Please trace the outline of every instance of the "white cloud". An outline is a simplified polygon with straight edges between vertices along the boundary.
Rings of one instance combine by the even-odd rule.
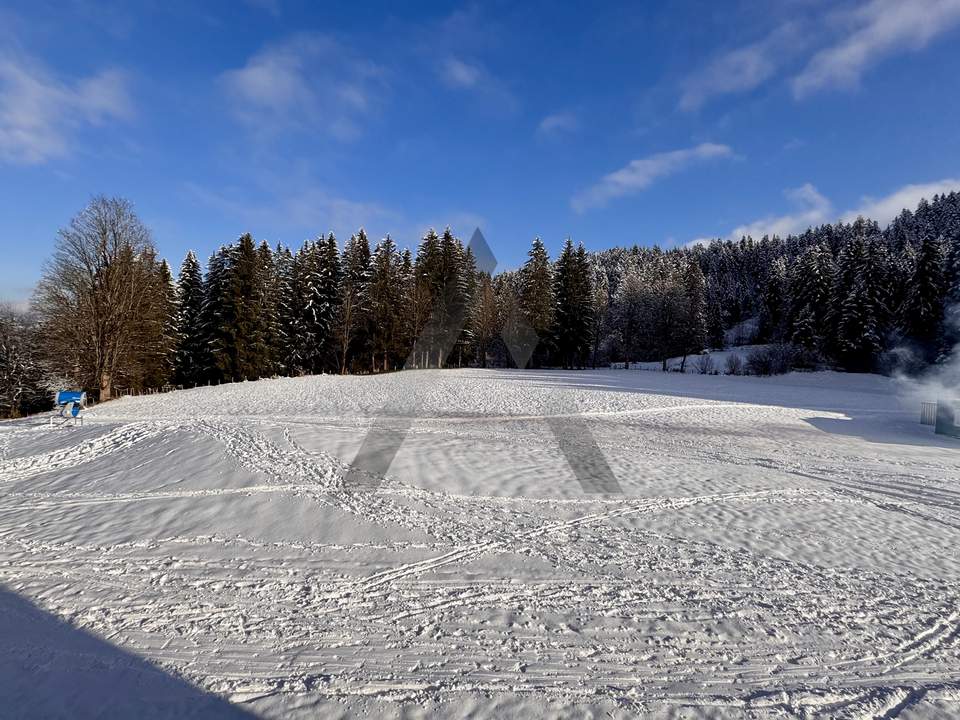
[[[805,31],[795,23],[787,22],[777,27],[760,41],[729,51],[717,57],[705,67],[685,80],[679,105],[680,109],[687,111],[699,110],[708,100],[721,95],[745,92],[755,89],[775,75],[783,63],[791,58],[804,42]]]
[[[758,40],[733,49],[716,57],[702,68],[685,79],[682,84],[679,108],[686,111],[698,110],[709,101],[720,96],[751,91],[788,72],[793,75],[791,86],[794,97],[799,100],[827,87],[848,88],[856,87],[863,73],[885,57],[904,52],[921,50],[932,41],[960,24],[960,0],[853,0],[844,4],[834,3],[840,9],[823,11],[798,3],[792,4],[791,15]]]
[[[123,120],[133,117],[133,104],[128,92],[127,76],[114,68],[69,84],[56,78],[39,65],[23,58],[0,57],[0,161],[21,164],[38,164],[69,153],[72,135],[83,126],[96,126],[113,119]]]
[[[581,213],[589,209],[605,206],[610,200],[642,191],[658,179],[679,172],[694,163],[716,158],[733,157],[733,150],[725,145],[709,143],[704,143],[692,148],[660,153],[632,161],[626,166],[603,177],[599,182],[575,195],[571,200],[571,206],[576,212]]]
[[[469,93],[482,103],[481,108],[494,114],[515,112],[519,105],[518,100],[502,81],[491,73],[484,65],[476,61],[467,61],[451,53],[438,65],[438,73],[443,84],[452,89]]]
[[[921,184],[909,184],[879,199],[864,197],[860,206],[843,214],[842,219],[846,222],[852,222],[860,215],[877,221],[882,227],[888,224],[905,209],[914,210],[919,203],[921,199],[931,200],[934,195],[960,191],[960,179],[947,178],[942,180]]]
[[[568,132],[573,132],[579,128],[579,119],[574,113],[568,112],[561,112],[549,115],[543,118],[539,124],[537,130],[538,134],[545,137],[552,136]]]
[[[747,91],[755,88],[774,74],[776,67],[774,63],[760,47],[752,46],[733,51],[717,59],[702,72],[690,78],[686,84],[680,103],[681,110],[695,110],[700,108],[706,100],[713,96],[730,93]]]
[[[839,41],[816,53],[804,69],[793,81],[794,96],[800,98],[827,87],[855,87],[864,71],[884,57],[898,52],[922,49],[933,39],[960,23],[960,0],[871,0],[849,13],[835,16],[841,31]]]
[[[319,124],[329,135],[342,140],[352,139],[361,133],[362,116],[376,104],[384,87],[382,70],[373,63],[356,58],[329,36],[313,34],[297,35],[278,45],[270,46],[253,55],[242,68],[224,72],[221,79],[238,118],[259,134],[269,134],[278,130],[300,127],[314,128]]]
[[[474,88],[480,83],[485,74],[484,70],[478,65],[470,64],[455,57],[447,57],[441,65],[441,76],[449,86],[457,88]]]
[[[729,233],[730,239],[738,239],[744,236],[760,238],[766,235],[783,237],[804,231],[809,227],[825,223],[831,219],[832,203],[811,184],[807,183],[800,187],[787,190],[784,194],[796,208],[794,212],[778,216],[768,216],[736,228]]]
[[[931,200],[934,196],[960,190],[960,179],[949,178],[927,183],[906,185],[881,198],[864,197],[858,207],[842,213],[835,213],[831,201],[823,195],[810,183],[785,191],[785,195],[796,208],[794,212],[778,216],[768,216],[737,227],[727,234],[726,239],[738,240],[745,235],[758,239],[766,235],[784,237],[791,234],[799,234],[809,228],[839,220],[849,223],[861,216],[878,222],[881,227],[885,227],[905,209],[915,210],[921,199]],[[708,243],[714,238],[700,237],[686,243],[688,247]]]

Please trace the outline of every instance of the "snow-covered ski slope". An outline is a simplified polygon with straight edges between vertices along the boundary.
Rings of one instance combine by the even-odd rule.
[[[617,371],[565,372],[411,371],[378,377],[310,377],[228,385],[111,402],[89,412],[84,427],[52,429],[30,420],[0,424],[0,698],[5,716],[110,716],[257,715],[271,717],[724,717],[927,718],[960,716],[960,442],[936,437],[918,424],[916,399],[904,400],[888,378],[817,373],[763,379]],[[346,470],[374,417],[410,428],[386,478],[374,493],[343,486]],[[559,450],[554,427],[566,420],[590,431],[624,492],[618,495],[586,492]]]

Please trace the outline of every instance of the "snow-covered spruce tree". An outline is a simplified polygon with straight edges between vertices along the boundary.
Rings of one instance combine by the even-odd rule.
[[[387,371],[395,367],[399,359],[394,354],[397,344],[397,336],[400,332],[400,319],[399,312],[401,305],[400,258],[395,243],[388,234],[376,245],[371,259],[370,278],[366,288],[366,302],[371,322],[371,347],[374,361],[371,368],[372,372]]]
[[[526,262],[519,272],[520,288],[520,306],[529,325],[537,335],[538,343],[531,357],[530,364],[534,367],[539,367],[549,361],[552,348],[555,328],[555,306],[553,272],[549,257],[542,240],[538,237],[533,240]]]
[[[707,327],[705,289],[705,279],[698,263],[691,259],[686,259],[682,270],[683,278],[684,301],[683,316],[680,328],[681,353],[682,355],[681,372],[685,371],[688,354],[698,354],[704,350],[707,338]]]
[[[938,218],[940,201],[935,195],[933,204],[924,197],[920,200],[916,209],[913,214],[914,218],[915,242],[919,245],[923,238],[932,236],[937,237],[940,233]]]
[[[462,296],[463,314],[460,320],[462,326],[455,344],[451,362],[455,361],[458,368],[470,363],[474,357],[475,346],[473,340],[473,325],[471,320],[478,291],[480,279],[473,250],[468,246],[464,248],[461,244],[461,258],[459,290]]]
[[[909,209],[903,209],[901,213],[892,221],[885,232],[888,243],[892,250],[898,254],[902,253],[908,248],[914,247],[917,238],[916,231],[916,224],[913,212]]]
[[[351,236],[343,251],[342,266],[341,302],[336,334],[340,368],[340,373],[348,373],[354,366],[354,358],[369,358],[369,326],[367,309],[363,306],[367,295],[366,286],[369,280],[371,255],[369,241],[362,228],[357,234]]]
[[[927,236],[921,239],[907,287],[906,296],[899,312],[899,326],[907,341],[911,343],[924,363],[933,363],[941,349],[943,327],[945,290],[944,271],[943,238]]]
[[[470,320],[471,338],[473,345],[473,354],[479,367],[487,367],[487,361],[492,345],[499,335],[500,327],[500,315],[492,277],[487,273],[480,273],[473,302]]]
[[[590,337],[591,345],[590,350],[591,366],[595,369],[604,358],[601,351],[609,331],[610,293],[608,276],[604,269],[596,266],[593,269],[593,275],[591,299],[591,320]]]
[[[225,314],[227,309],[224,303],[228,280],[228,267],[233,261],[232,246],[220,246],[208,259],[206,275],[204,279],[203,302],[201,317],[206,359],[208,364],[206,371],[207,381],[221,381],[225,379],[224,359],[234,344],[232,317],[227,318]]]
[[[269,374],[270,359],[266,343],[264,320],[260,312],[260,283],[257,253],[252,236],[244,233],[234,245],[223,247],[211,258],[207,276],[204,320],[215,378],[231,381],[253,380]]]
[[[261,376],[273,376],[280,372],[280,359],[281,336],[279,322],[279,280],[277,274],[277,263],[273,250],[266,241],[262,241],[256,249],[256,291],[255,298],[259,320],[259,330],[264,347],[264,359],[261,371]]]
[[[956,234],[945,243],[944,312],[944,318],[942,338],[937,362],[946,362],[955,357],[956,350],[960,345],[960,230],[956,230]],[[953,193],[957,198],[957,213],[960,217],[960,194]],[[960,227],[960,219],[956,224]]]
[[[719,289],[712,279],[708,277],[706,289],[707,338],[707,344],[712,348],[723,349],[725,345],[725,331],[729,325],[728,316]]]
[[[792,343],[814,354],[819,353],[823,346],[825,328],[834,277],[833,261],[829,248],[823,244],[815,244],[806,248],[791,266],[789,278],[789,337]]]
[[[744,315],[749,313],[745,290],[747,279],[743,267],[742,257],[745,251],[739,243],[718,240],[710,243],[706,248],[699,248],[695,250],[699,262],[707,280],[707,298],[708,342],[711,346],[721,348],[725,345],[726,330],[744,319]]]
[[[418,247],[414,265],[415,285],[411,310],[413,319],[412,334],[414,341],[415,363],[416,367],[430,367],[434,360],[440,339],[438,325],[443,308],[439,307],[444,287],[444,269],[439,237],[431,227],[423,237]]]
[[[438,290],[431,320],[428,325],[435,336],[435,348],[437,367],[444,367],[455,360],[453,354],[467,319],[467,276],[464,256],[465,252],[460,240],[453,235],[451,230],[448,226],[439,240],[439,276],[435,279]]]
[[[0,417],[18,417],[51,408],[51,394],[46,385],[44,372],[37,343],[36,329],[28,316],[5,305],[0,305]]]
[[[878,356],[885,346],[886,320],[888,311],[884,303],[884,290],[882,284],[883,267],[885,258],[875,237],[866,237],[863,231],[859,231],[848,243],[838,258],[837,270],[832,299],[836,320],[836,334],[834,338],[834,350],[836,358],[846,369],[854,371],[870,371],[875,367]]]
[[[201,269],[195,253],[191,250],[187,254],[182,263],[177,283],[177,345],[174,357],[174,378],[176,383],[188,386],[194,386],[205,380],[209,364],[203,321],[204,291]]]
[[[676,252],[667,254],[660,253],[655,247],[655,252],[651,255],[648,290],[646,294],[646,304],[649,309],[647,334],[650,339],[650,347],[654,350],[656,358],[661,361],[663,370],[667,371],[669,358],[683,353],[684,334],[682,328],[687,319],[686,295],[682,271],[682,255]]]
[[[572,241],[568,237],[554,267],[555,328],[554,344],[555,358],[565,368],[583,367],[590,343],[591,319],[591,281],[589,264],[582,246],[575,250]]]
[[[393,354],[397,357],[399,366],[406,367],[409,362],[415,335],[414,330],[415,320],[413,310],[415,305],[416,287],[416,279],[413,256],[409,248],[404,248],[400,255],[398,267],[399,305],[397,309],[397,317],[398,323]]]
[[[321,244],[322,237],[316,241],[306,241],[298,252],[297,256],[298,284],[301,302],[301,316],[299,320],[300,331],[299,340],[303,362],[302,372],[317,373],[322,363],[322,350],[327,328],[324,322],[323,272],[322,263],[323,254]]]
[[[942,207],[939,231],[946,239],[956,238],[960,237],[960,192],[955,191],[948,194],[941,196],[941,203]]]
[[[760,307],[758,329],[758,339],[775,342],[782,342],[784,338],[789,294],[789,287],[787,265],[784,257],[777,257],[770,262],[769,270],[760,293]]]
[[[174,373],[176,350],[180,343],[178,310],[179,306],[177,283],[167,260],[163,259],[160,264],[159,279],[161,299],[161,309],[164,322],[163,333],[163,351],[164,369],[168,383],[174,379]]]
[[[141,356],[135,384],[147,388],[159,388],[165,386],[173,379],[176,349],[178,345],[177,302],[176,289],[168,263],[164,260],[158,262],[148,254],[144,261],[148,269],[149,285],[142,291],[151,293],[154,297],[149,304],[149,312],[142,318],[145,328]]]
[[[554,357],[561,366],[568,368],[573,366],[574,348],[576,338],[578,315],[581,309],[578,305],[578,294],[576,284],[576,270],[574,266],[574,247],[571,239],[567,238],[563,247],[553,266],[553,283],[555,332],[553,340]]]
[[[611,310],[611,360],[628,362],[640,359],[642,351],[641,339],[643,332],[646,290],[645,283],[640,271],[639,262],[636,256],[628,256],[620,283],[614,294]]]
[[[524,353],[530,351],[536,338],[531,337],[532,331],[520,303],[522,282],[519,271],[509,271],[500,273],[492,278],[493,288],[498,317],[497,322],[499,333],[493,340],[488,351],[495,366],[514,367],[526,365]]]
[[[325,372],[338,372],[340,368],[337,335],[337,329],[341,313],[343,270],[341,263],[339,244],[331,231],[322,247],[322,292],[324,324],[326,328],[325,335],[321,351],[321,369]]]
[[[574,350],[577,367],[585,367],[588,361],[593,341],[594,318],[593,289],[594,272],[591,260],[581,242],[577,246],[574,265],[576,274],[578,293],[578,303],[581,308],[577,323],[579,328],[575,338]]]
[[[254,380],[271,373],[271,351],[267,344],[267,319],[263,313],[263,294],[267,280],[262,277],[263,271],[254,241],[250,234],[244,234],[238,242],[237,261],[233,269],[232,295],[230,299],[236,308],[237,366],[234,378]]]
[[[279,245],[274,255],[277,289],[277,315],[278,345],[277,360],[280,373],[295,377],[304,371],[304,363],[302,339],[303,331],[301,322],[303,315],[303,300],[299,284],[300,274],[297,260],[289,247]]]
[[[953,236],[947,236],[945,247],[945,285],[946,301],[951,304],[960,303],[960,229]]]

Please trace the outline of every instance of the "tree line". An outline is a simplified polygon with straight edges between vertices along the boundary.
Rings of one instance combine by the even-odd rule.
[[[584,248],[568,242],[555,263],[550,262],[542,242],[535,240],[528,263],[517,273],[496,276],[478,270],[473,252],[447,228],[443,233],[427,232],[415,252],[399,248],[388,235],[373,246],[362,229],[348,239],[341,250],[333,234],[309,240],[297,249],[255,241],[248,233],[217,250],[208,260],[205,273],[192,251],[184,259],[173,293],[177,300],[174,312],[170,376],[175,383],[186,385],[321,373],[375,373],[402,369],[497,364],[509,364],[501,336],[510,312],[522,313],[537,334],[538,352],[532,364],[556,363],[568,367],[583,367],[588,360],[592,307],[591,264]]]
[[[960,195],[950,192],[905,211],[886,228],[866,218],[812,228],[798,235],[713,241],[690,248],[618,247],[591,254],[568,239],[554,261],[539,238],[534,239],[522,267],[493,275],[478,269],[474,254],[451,230],[426,232],[415,251],[399,248],[389,235],[373,245],[362,229],[341,245],[333,235],[321,235],[297,248],[258,242],[247,233],[213,253],[203,266],[194,252],[187,253],[175,278],[128,200],[97,197],[61,231],[27,314],[0,313],[0,414],[18,414],[37,408],[52,385],[80,386],[105,401],[119,388],[135,390],[320,373],[377,373],[405,368],[482,367],[584,367],[624,361],[659,361],[692,355],[738,342],[772,343],[789,349],[792,365],[863,371],[919,370],[947,360],[960,339],[956,311],[960,303]]]

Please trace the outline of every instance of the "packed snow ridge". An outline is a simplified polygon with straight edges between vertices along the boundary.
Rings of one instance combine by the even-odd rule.
[[[51,428],[37,419],[0,423],[0,699],[13,716],[264,717],[593,717],[868,718],[960,716],[960,444],[919,425],[914,399],[902,400],[894,381],[876,376],[815,373],[759,378],[604,370],[583,372],[450,370],[357,377],[321,376],[242,383],[115,401],[89,411],[84,426]],[[558,445],[556,427],[566,421],[592,437],[624,492],[598,494],[578,480]],[[349,486],[346,473],[369,429],[388,433],[393,424],[407,433],[387,475],[372,493]]]

